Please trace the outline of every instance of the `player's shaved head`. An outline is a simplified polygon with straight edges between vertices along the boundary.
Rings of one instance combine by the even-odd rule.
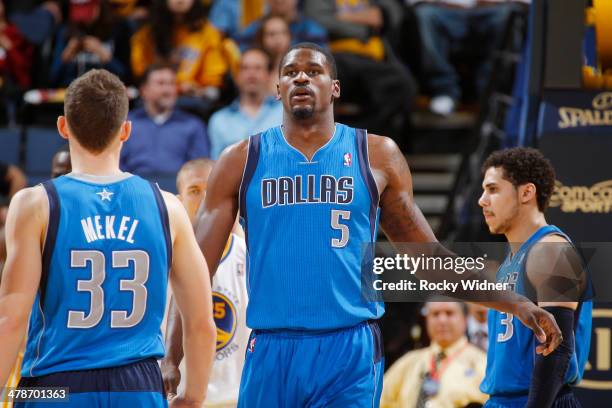
[[[176,183],[177,189],[180,193],[182,187],[185,181],[184,179],[187,173],[194,170],[203,170],[209,172],[212,168],[215,162],[214,160],[203,158],[197,158],[184,163],[177,174]]]
[[[208,182],[208,178],[214,164],[213,160],[201,158],[192,160],[185,163],[178,172],[176,183],[180,199],[187,211],[193,222],[193,220],[204,199]]]
[[[64,111],[69,129],[80,145],[92,153],[99,153],[106,149],[117,134],[121,126],[127,118],[129,103],[126,88],[120,79],[115,75],[105,70],[93,69],[71,82],[66,92],[64,104]]]
[[[306,42],[301,42],[290,47],[286,52],[281,59],[279,66],[279,75],[280,75],[282,68],[285,64],[288,55],[297,50],[308,49],[319,53],[323,55],[328,68],[330,77],[335,80],[337,77],[337,69],[335,60],[333,56],[329,50],[314,43]]]

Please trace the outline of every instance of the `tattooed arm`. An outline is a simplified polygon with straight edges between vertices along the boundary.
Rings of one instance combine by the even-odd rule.
[[[381,227],[391,242],[437,242],[435,235],[422,213],[415,203],[413,198],[412,177],[406,159],[397,146],[390,138],[373,135],[369,135],[368,142],[369,155],[371,166],[379,192],[380,197],[381,219],[380,217]]]

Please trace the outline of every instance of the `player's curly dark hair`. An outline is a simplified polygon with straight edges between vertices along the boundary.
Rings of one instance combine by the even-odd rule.
[[[504,179],[508,180],[516,187],[528,183],[533,183],[536,187],[536,197],[539,210],[543,212],[548,206],[550,198],[553,192],[556,178],[554,169],[550,161],[544,157],[539,150],[532,148],[517,147],[493,152],[485,161],[482,167],[482,176],[491,167],[501,167],[504,171]]]

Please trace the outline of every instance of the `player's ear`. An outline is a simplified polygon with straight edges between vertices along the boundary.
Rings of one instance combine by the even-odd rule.
[[[58,133],[59,131],[61,137],[65,139],[69,139],[68,128],[67,122],[65,116],[59,116],[57,120],[57,125]]]
[[[120,132],[120,138],[121,142],[126,142],[129,138],[131,134],[131,121],[127,120],[121,125]]]
[[[334,79],[333,81],[332,79],[332,95],[334,99],[336,99],[340,98],[340,93],[341,95],[340,88],[340,82],[338,79]]]
[[[532,183],[527,183],[519,187],[519,197],[522,203],[526,203],[533,199],[535,200],[536,198],[536,186]]]
[[[277,100],[281,100],[280,89],[280,87],[278,83],[276,85],[277,94],[276,97]]]

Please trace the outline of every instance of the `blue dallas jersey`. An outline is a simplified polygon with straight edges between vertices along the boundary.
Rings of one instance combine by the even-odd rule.
[[[511,314],[490,310],[488,317],[489,346],[487,356],[487,363],[486,374],[480,388],[483,393],[496,396],[524,395],[528,394],[536,354],[535,349],[538,342],[531,330]],[[538,229],[519,249],[514,256],[509,255],[499,269],[497,275],[497,281],[510,283],[516,292],[521,294],[534,293],[526,276],[526,266],[528,254],[533,245],[545,236],[551,234],[561,235],[570,242],[569,238],[557,227],[549,225]],[[580,302],[574,316],[575,349],[565,376],[565,383],[570,384],[577,384],[582,377],[590,348],[590,342],[592,318],[592,301]]]
[[[160,326],[164,313],[168,274],[171,255],[168,216],[160,191],[156,186],[138,177],[126,173],[120,177],[66,176],[44,183],[50,205],[49,223],[43,254],[43,265],[41,282],[30,319],[27,346],[22,368],[22,377],[38,376],[62,371],[91,369],[124,365],[149,357],[161,358],[164,352]]]
[[[279,126],[250,138],[248,157],[240,190],[240,208],[241,220],[246,233],[249,302],[247,310],[247,325],[254,329],[324,330],[349,327],[364,321],[381,317],[384,312],[383,303],[364,302],[361,298],[361,269],[363,245],[374,241],[376,236],[378,211],[378,191],[368,163],[367,132],[337,124],[333,137],[308,160],[302,153],[288,144]]]

